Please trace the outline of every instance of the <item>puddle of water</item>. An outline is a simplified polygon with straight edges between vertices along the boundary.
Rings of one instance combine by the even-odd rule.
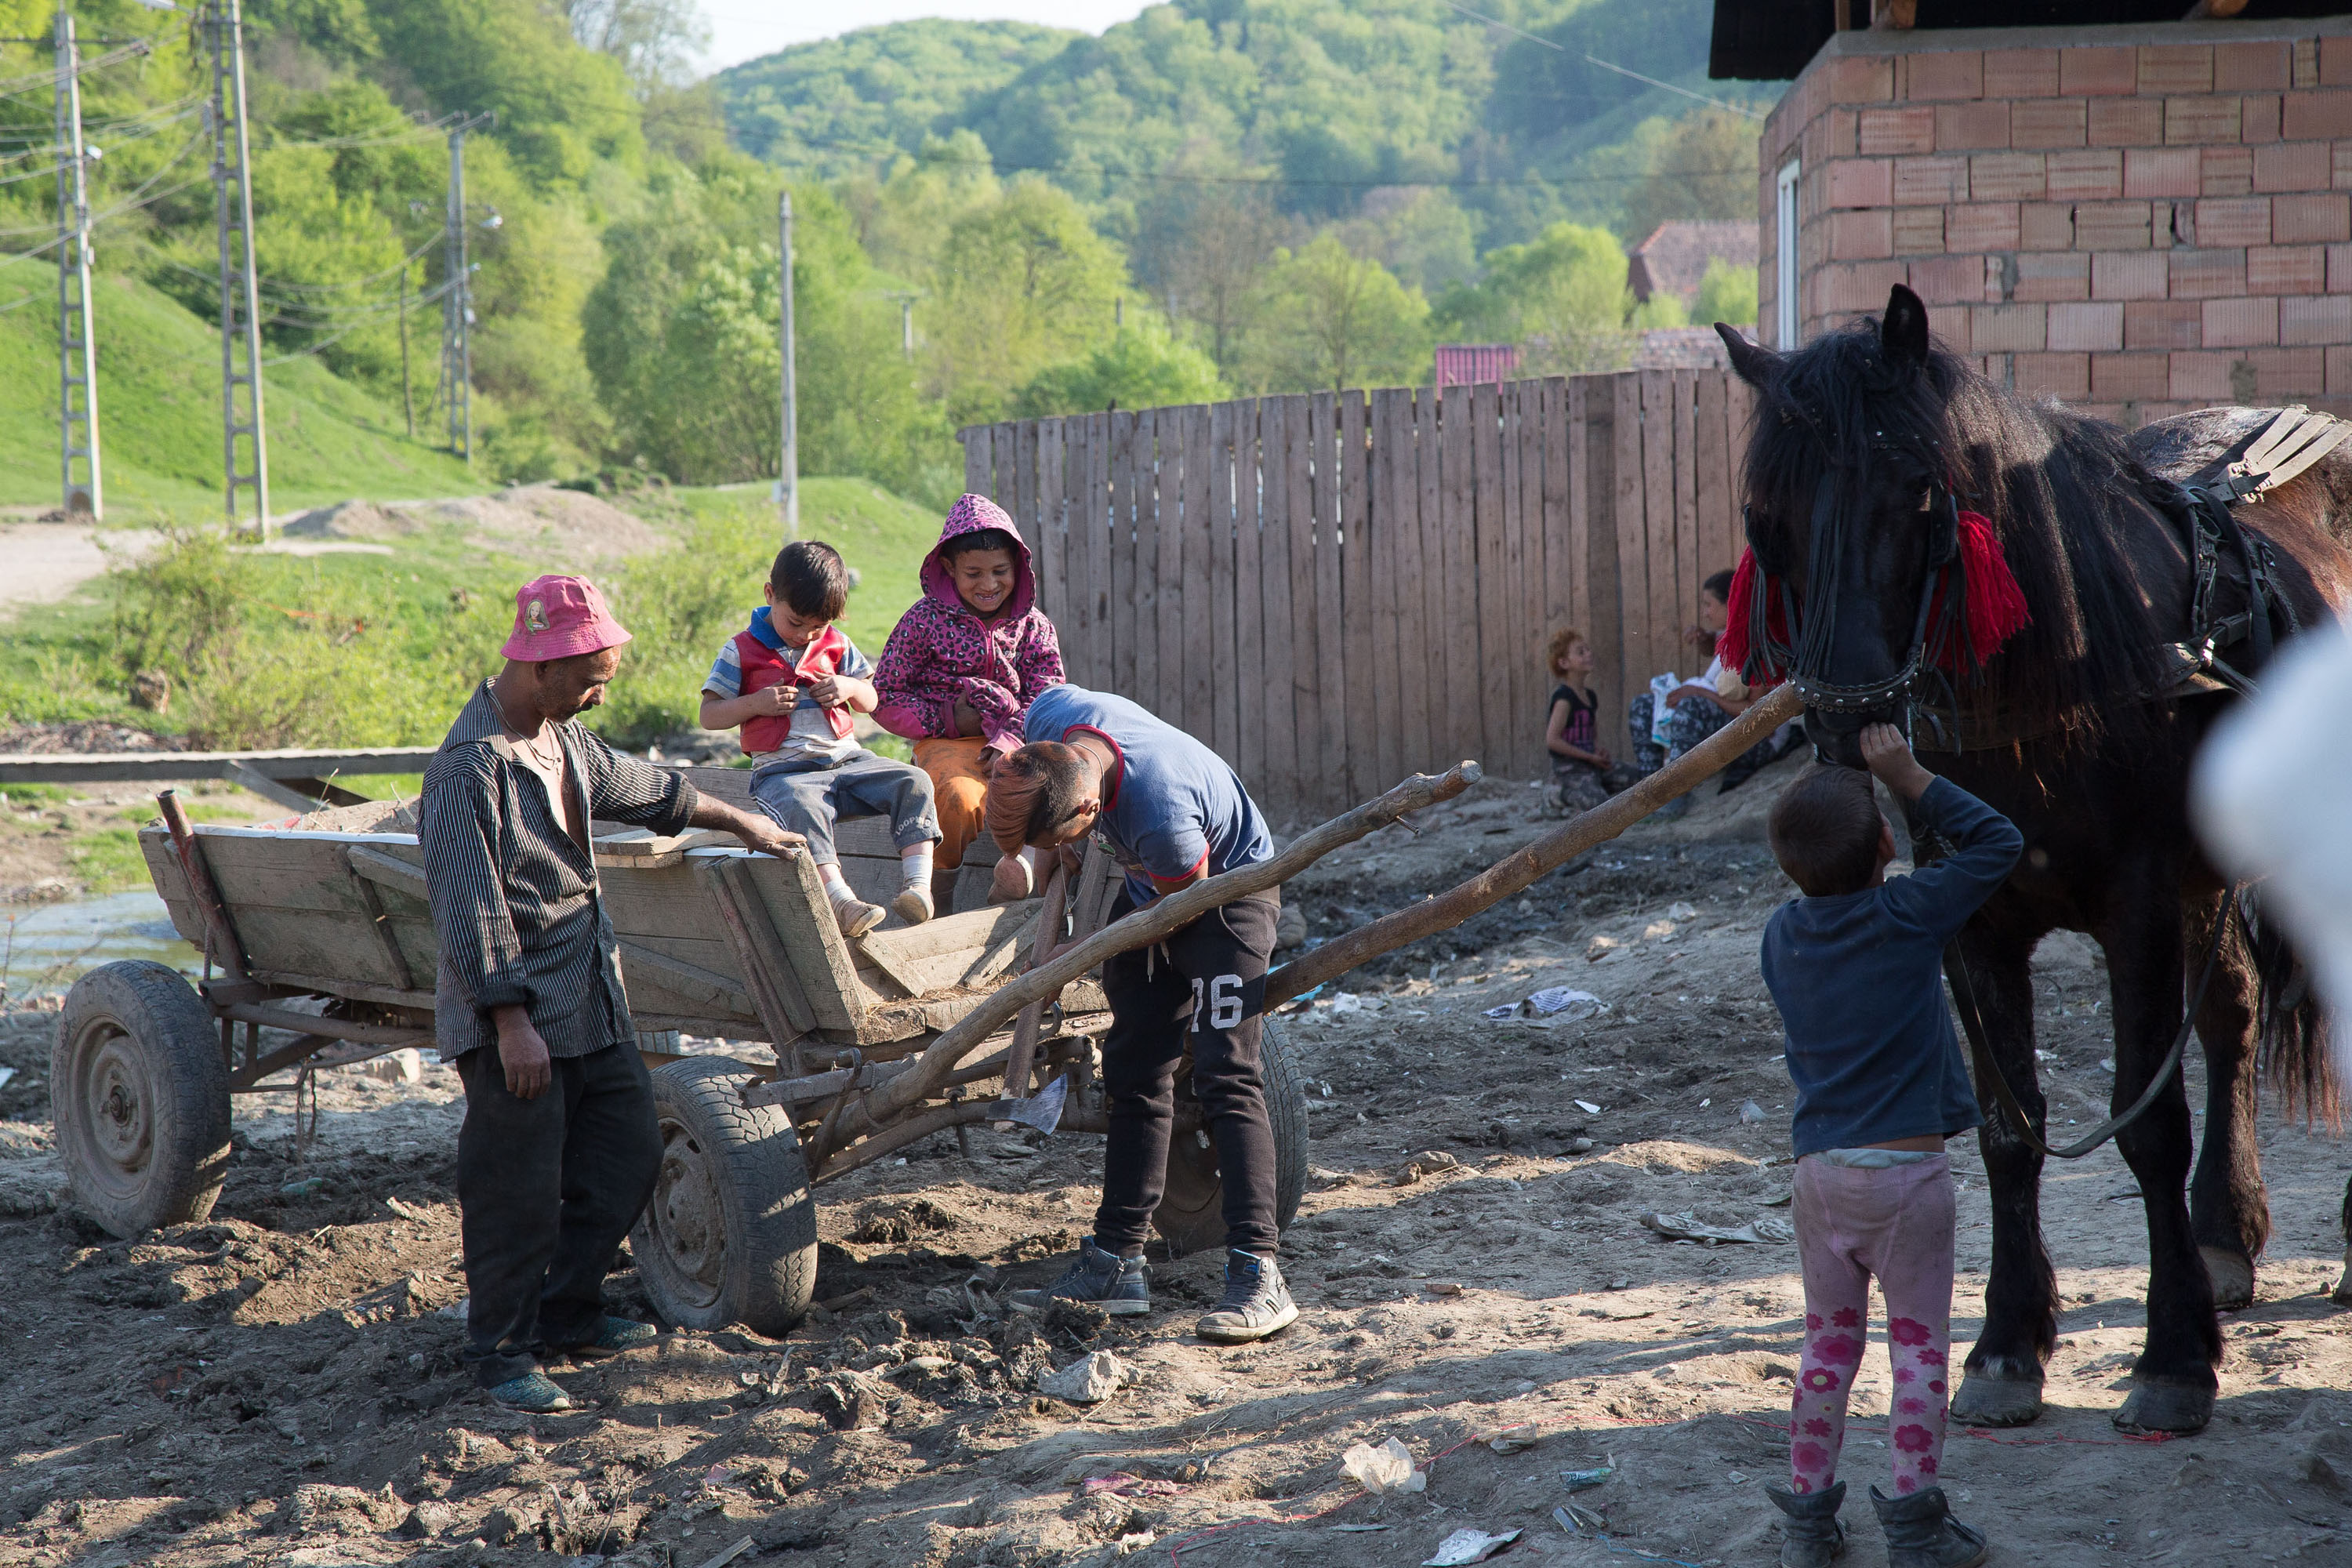
[[[163,901],[150,889],[137,889],[86,900],[18,908],[0,912],[0,984],[10,1005],[21,1005],[37,995],[62,994],[80,974],[105,963],[126,959],[148,959],[168,964],[194,977],[201,970],[202,955],[175,933]]]

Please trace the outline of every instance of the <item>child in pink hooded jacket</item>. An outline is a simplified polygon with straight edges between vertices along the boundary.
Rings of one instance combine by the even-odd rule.
[[[982,833],[986,781],[994,760],[1021,747],[1027,708],[1043,690],[1065,679],[1055,628],[1036,605],[1029,549],[1008,513],[986,497],[966,493],[949,510],[939,542],[925,559],[919,574],[925,595],[906,612],[890,636],[873,678],[879,701],[873,717],[883,728],[914,742],[914,763],[931,777],[941,832],[934,894],[943,913],[965,850]],[[999,862],[992,896],[1000,900],[1029,896],[1034,881],[1034,857],[1009,857]]]

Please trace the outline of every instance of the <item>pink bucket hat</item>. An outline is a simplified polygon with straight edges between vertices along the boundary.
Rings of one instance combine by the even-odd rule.
[[[592,653],[629,642],[632,637],[611,614],[600,591],[589,580],[579,576],[546,574],[527,583],[517,594],[517,615],[512,634],[501,650],[503,658],[524,662],[546,662]]]

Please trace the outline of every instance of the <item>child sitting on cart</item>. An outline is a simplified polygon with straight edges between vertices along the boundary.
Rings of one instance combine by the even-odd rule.
[[[1029,549],[1008,513],[986,497],[966,493],[950,510],[938,542],[920,566],[924,596],[907,611],[890,635],[873,679],[879,700],[874,717],[884,729],[912,741],[914,762],[931,780],[942,834],[933,898],[943,906],[968,849],[982,833],[987,779],[994,762],[1023,744],[1024,714],[1038,694],[1065,679],[1055,627],[1036,605]],[[1025,899],[1035,889],[1038,850],[1025,848],[997,862],[991,901]]]
[[[1849,1394],[1866,1343],[1869,1284],[1874,1277],[1885,1304],[1894,1382],[1889,1421],[1892,1497],[1871,1489],[1893,1568],[1969,1568],[1987,1556],[1983,1535],[1949,1519],[1939,1476],[1948,1408],[1949,1317],[1954,1272],[1955,1201],[1944,1140],[1981,1121],[1942,991],[1942,950],[2012,870],[2023,841],[2009,820],[1949,781],[1928,773],[1893,726],[1874,723],[1860,738],[1868,769],[1903,801],[1915,827],[1939,833],[1956,847],[1906,877],[1886,879],[1895,843],[1863,772],[1812,767],[1780,795],[1768,821],[1774,858],[1804,894],[1772,913],[1762,942],[1761,972],[1786,1026],[1786,1065],[1793,1081],[1794,1215],[1805,1298],[1806,1335],[1790,1419],[1790,1486],[1766,1489],[1783,1515],[1783,1568],[1825,1568],[1843,1547],[1837,1516],[1845,1487],[1835,1479]]]
[[[702,688],[699,721],[707,729],[740,728],[743,750],[754,764],[751,790],[757,803],[783,827],[804,837],[845,936],[862,936],[883,920],[885,910],[859,900],[843,875],[833,833],[838,817],[887,814],[901,859],[903,885],[889,907],[908,923],[920,923],[932,916],[933,846],[940,838],[930,778],[920,769],[880,756],[856,743],[853,712],[872,712],[877,704],[871,663],[835,625],[845,612],[849,576],[840,555],[827,543],[802,540],[778,553],[763,590],[767,604],[752,614],[749,627],[724,643]]]

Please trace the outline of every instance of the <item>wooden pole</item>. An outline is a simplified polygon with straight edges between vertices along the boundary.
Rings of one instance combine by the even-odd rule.
[[[1044,996],[1026,1005],[1018,1016],[1003,1076],[1003,1099],[1024,1099],[1029,1096],[1034,1052],[1042,1026],[1043,1011],[1053,998]],[[1032,966],[1046,963],[1059,935],[1069,886],[1069,873],[1056,853],[1055,868],[1044,897],[1033,947]]]
[[[211,874],[193,826],[173,789],[160,792],[157,804],[189,884],[191,896],[204,920],[207,934],[206,950],[232,982],[242,984],[249,979],[242,946]]]
[[[1214,908],[1279,885],[1338,847],[1369,835],[1415,810],[1452,798],[1483,776],[1476,762],[1463,762],[1440,777],[1419,773],[1380,796],[1301,836],[1272,858],[1215,876],[1133,912],[1002,987],[932,1042],[913,1069],[889,1080],[823,1134],[810,1163],[818,1169],[854,1139],[876,1131],[937,1090],[972,1049],[1032,1002],[1042,1002],[1110,956],[1155,943]]]
[[[1802,710],[1802,702],[1786,685],[1774,689],[1728,725],[1674,763],[1442,895],[1421,901],[1347,933],[1268,973],[1263,1005],[1269,1010],[1376,957],[1453,926],[1522,889],[1577,855],[1618,836],[1651,812],[1712,776]]]

